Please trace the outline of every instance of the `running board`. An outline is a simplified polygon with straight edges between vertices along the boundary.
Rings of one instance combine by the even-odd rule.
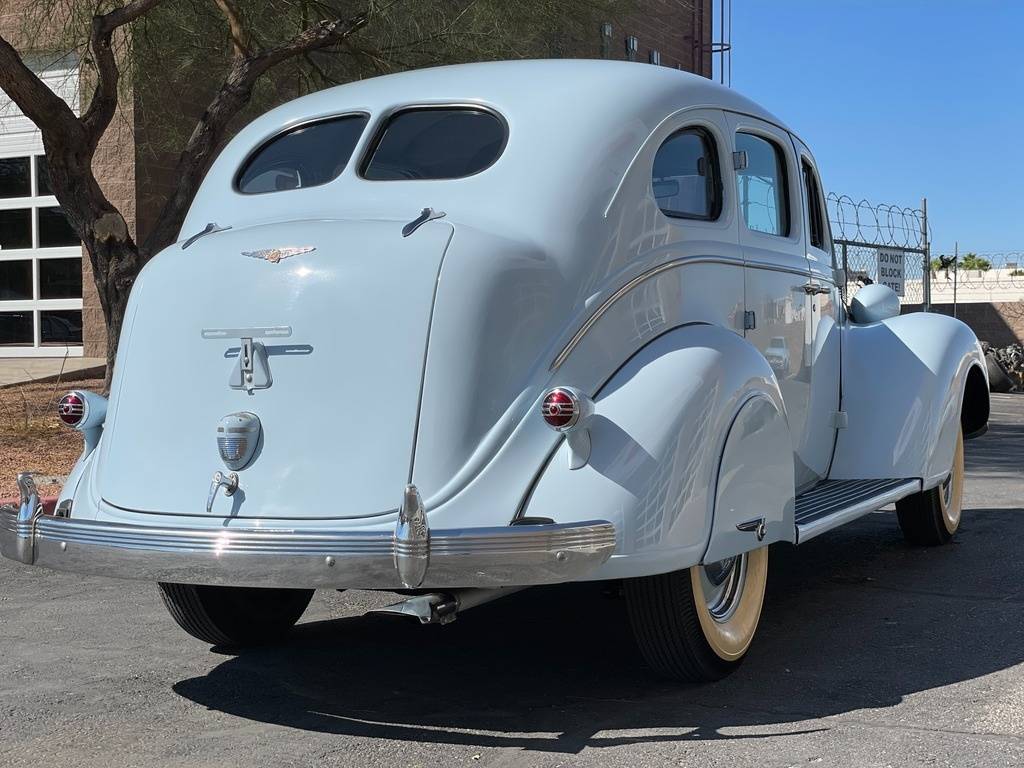
[[[853,480],[828,480],[797,496],[795,503],[796,543],[802,543],[818,535],[876,510],[883,506],[921,490],[921,481],[917,479],[892,479],[872,480],[857,479]]]

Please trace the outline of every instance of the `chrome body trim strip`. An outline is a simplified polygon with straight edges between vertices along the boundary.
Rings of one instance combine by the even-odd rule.
[[[624,284],[600,304],[581,326],[552,362],[549,370],[553,372],[559,368],[588,332],[615,303],[637,286],[651,278],[673,269],[688,265],[705,263],[724,264],[743,267],[744,263],[743,259],[717,256],[690,256],[662,263],[639,274]]]
[[[589,331],[614,304],[634,288],[649,279],[672,269],[689,265],[706,263],[720,264],[792,274],[809,278],[810,271],[761,262],[721,256],[690,256],[662,263],[639,274],[624,284],[600,304],[581,326],[552,362],[549,369],[552,373],[560,367]]]
[[[563,524],[434,530],[425,540],[400,539],[391,531],[303,531],[299,529],[197,529],[121,524],[35,514],[28,520],[11,507],[0,508],[0,549],[7,558],[58,570],[131,579],[180,583],[299,588],[348,588],[403,589],[406,585],[396,562],[429,563],[420,585],[429,588],[524,586],[577,580],[607,561],[615,548],[614,525],[603,520]]]

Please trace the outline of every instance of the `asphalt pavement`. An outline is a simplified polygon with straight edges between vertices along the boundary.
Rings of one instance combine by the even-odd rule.
[[[679,686],[654,678],[640,662],[628,632],[622,602],[597,584],[531,590],[467,613],[448,627],[420,627],[402,620],[360,615],[386,597],[369,593],[318,593],[287,645],[234,655],[198,643],[173,625],[152,585],[52,573],[0,561],[0,766],[97,766],[456,766],[853,766],[1024,766],[1024,562],[1017,536],[1024,521],[1024,396],[994,396],[991,431],[968,445],[963,526],[952,545],[932,550],[904,545],[893,513],[877,513],[799,547],[773,546],[767,600],[755,645],[737,675],[712,686]]]

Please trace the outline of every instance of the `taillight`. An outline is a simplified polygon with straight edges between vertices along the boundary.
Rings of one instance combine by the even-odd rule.
[[[64,395],[58,402],[57,409],[57,416],[63,424],[85,433],[89,433],[102,426],[106,416],[107,400],[103,396],[83,390],[74,390]],[[98,439],[98,432],[92,436]]]
[[[547,425],[557,432],[564,433],[569,453],[569,468],[574,470],[582,467],[588,462],[591,451],[590,423],[595,412],[595,403],[591,398],[579,390],[571,387],[556,387],[544,392],[541,403],[541,413]]]
[[[548,391],[542,399],[541,412],[544,419],[548,426],[557,431],[564,432],[571,430],[579,424],[592,410],[592,405],[589,399],[571,389],[563,387],[557,387]]]
[[[78,427],[85,419],[87,412],[87,405],[85,397],[79,392],[73,391],[64,395],[58,403],[58,417],[65,424],[71,427]]]

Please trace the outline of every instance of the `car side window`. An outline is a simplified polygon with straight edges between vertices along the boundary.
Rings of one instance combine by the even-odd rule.
[[[788,205],[788,184],[785,154],[781,147],[774,142],[753,134],[740,132],[736,136],[736,150],[745,156],[745,167],[738,168],[737,175],[739,207],[748,230],[785,237],[790,233],[790,219]]]
[[[826,230],[824,216],[824,207],[820,188],[815,171],[805,159],[802,164],[805,192],[807,200],[809,240],[811,246],[820,250],[826,250]]]
[[[236,184],[238,191],[244,194],[255,194],[316,186],[333,180],[344,170],[369,119],[367,115],[360,114],[329,119],[297,127],[273,138],[264,144],[249,156],[238,175]]]
[[[716,145],[712,136],[707,130],[697,127],[689,127],[670,135],[659,148],[654,160],[652,172],[652,191],[661,211],[668,216],[682,218],[708,220],[717,219],[721,211],[721,178],[718,165]]]

